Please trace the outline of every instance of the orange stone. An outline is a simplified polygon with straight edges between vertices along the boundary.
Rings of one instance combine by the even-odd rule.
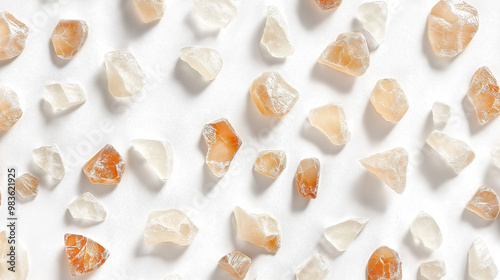
[[[102,246],[96,242],[82,235],[70,234],[65,234],[65,248],[70,270],[73,276],[81,275],[97,269],[105,263],[109,256],[109,252]]]
[[[317,60],[320,63],[347,74],[353,76],[361,76],[366,72],[370,64],[370,56],[366,38],[362,33],[356,32],[347,32],[339,35],[336,40],[329,45],[326,48]]]
[[[223,269],[229,273],[234,277],[238,279],[244,279],[246,275],[250,268],[251,262],[250,258],[240,251],[235,251],[228,254],[219,260],[219,264]]]
[[[471,199],[466,206],[466,209],[474,213],[482,218],[486,220],[493,220],[497,218],[500,212],[500,206],[499,197],[493,189],[484,186],[479,188]]]
[[[117,152],[113,146],[108,144],[91,159],[84,165],[83,170],[88,178],[92,183],[97,184],[114,185],[120,183],[121,179],[126,167],[126,165],[121,155]]]
[[[318,159],[314,158],[308,158],[301,161],[297,169],[295,179],[299,192],[303,198],[308,198],[314,199],[316,198],[319,185],[320,163]]]
[[[25,45],[29,32],[28,27],[23,23],[18,20],[11,14],[7,12],[0,12],[0,60],[6,60],[11,59],[20,55],[24,49]]]
[[[272,179],[276,179],[282,172],[286,168],[287,160],[285,151],[279,150],[268,150],[259,153],[254,165],[254,170]]]
[[[341,5],[342,1],[343,0],[315,0],[319,7],[324,10],[327,10],[335,8]]]
[[[489,69],[485,65],[476,71],[473,77],[468,93],[468,97],[475,109],[477,118],[480,125],[484,125],[485,124],[494,118],[497,117],[500,112],[500,89],[497,81]]]
[[[59,58],[66,59],[72,59],[84,45],[87,39],[88,33],[88,26],[86,22],[82,20],[60,20],[58,24],[55,28],[52,34],[51,40],[56,54]]]
[[[39,186],[39,179],[29,173],[25,173],[16,179],[15,184],[16,191],[18,192],[21,197],[25,198],[35,196],[37,195]]]
[[[147,23],[161,19],[163,17],[165,10],[165,0],[134,0],[135,4],[136,10],[140,17],[143,22]]]
[[[382,79],[376,82],[375,88],[374,88],[370,97],[370,101],[378,113],[387,121],[395,124],[399,122],[407,112],[409,108],[409,104],[405,94],[398,82],[394,79]]]
[[[385,246],[382,246],[375,251],[370,258],[368,262],[367,269],[367,280],[402,280],[402,263],[399,256],[397,252]]]

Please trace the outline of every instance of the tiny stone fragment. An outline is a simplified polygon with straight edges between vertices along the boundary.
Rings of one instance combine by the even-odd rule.
[[[65,110],[72,107],[82,104],[86,102],[87,98],[82,88],[77,84],[73,84],[63,83],[59,84],[50,84],[45,86],[44,95],[44,99],[51,104],[54,110]]]
[[[24,198],[33,197],[37,195],[39,187],[39,179],[29,173],[25,173],[15,179],[15,186],[16,190],[20,196]]]
[[[278,58],[281,58],[292,55],[294,52],[294,48],[291,42],[288,26],[283,16],[278,9],[274,6],[268,6],[267,11],[267,18],[265,27],[264,32],[261,39],[261,43],[265,46],[271,55]]]
[[[410,228],[414,241],[418,244],[422,244],[426,248],[433,250],[439,248],[442,242],[442,237],[440,229],[438,225],[434,219],[430,215],[426,213],[421,211],[414,220],[411,225]]]
[[[143,88],[146,83],[147,78],[135,58],[130,51],[124,50],[119,50],[115,51],[109,52],[105,54],[105,63],[108,82],[108,89],[111,95],[115,97],[129,97],[135,95]]]
[[[263,214],[251,214],[236,205],[234,210],[234,214],[237,226],[237,233],[240,238],[261,247],[265,248],[268,252],[275,253],[281,248],[281,231],[277,220],[269,215]]]
[[[68,206],[68,209],[74,219],[90,221],[97,222],[101,222],[105,220],[107,216],[106,211],[102,205],[90,192],[86,192],[79,197]]]
[[[494,165],[498,168],[500,168],[500,146],[496,146],[491,152],[490,154]]]
[[[219,263],[220,267],[229,273],[234,277],[241,280],[244,279],[250,268],[251,262],[250,258],[240,251],[234,251],[221,258],[218,263]]]
[[[366,72],[370,64],[369,50],[365,36],[361,33],[355,32],[348,32],[340,34],[337,38],[337,40],[330,44],[323,52],[317,60],[320,63],[345,73],[352,76],[361,76]]]
[[[371,256],[368,262],[367,269],[367,280],[402,280],[402,262],[397,252],[386,246],[382,246],[377,249]]]
[[[251,87],[250,92],[253,100],[258,109],[264,116],[277,117],[282,117],[288,113],[298,100],[299,95],[298,91],[285,81],[279,73],[275,72],[264,72],[259,78],[255,79]]]
[[[386,26],[388,10],[386,2],[382,1],[375,1],[371,2],[367,2],[358,7],[358,18],[362,21],[364,30],[369,34],[370,34],[377,46],[381,44],[385,36],[386,30]]]
[[[320,163],[318,159],[314,158],[306,158],[301,161],[297,169],[295,177],[295,181],[299,192],[302,197],[306,198],[315,199],[317,196],[319,185],[320,167]]]
[[[369,220],[368,218],[352,218],[338,224],[329,227],[324,230],[324,236],[337,250],[341,252],[346,251],[349,246],[365,227]]]
[[[449,105],[439,102],[435,102],[432,107],[433,122],[436,124],[446,124],[449,120],[451,116],[451,108]]]
[[[180,58],[187,63],[202,76],[207,80],[211,80],[215,79],[221,70],[223,66],[223,61],[221,55],[214,49],[209,48],[191,47],[186,47],[181,49],[180,54]]]
[[[194,0],[194,5],[197,12],[201,19],[205,21],[206,23],[220,28],[225,27],[237,16],[237,9],[231,0]]]
[[[62,180],[65,174],[65,169],[60,152],[56,144],[51,146],[43,146],[39,148],[33,150],[33,157],[36,164],[45,172],[57,180]]]
[[[341,5],[342,1],[343,0],[315,0],[315,1],[320,8],[324,10],[328,10],[331,9],[336,8]]]
[[[165,0],[134,0],[136,10],[140,17],[143,22],[147,23],[158,20],[162,18],[166,9]]]
[[[388,186],[399,194],[404,192],[406,185],[406,178],[408,162],[409,157],[407,151],[403,148],[399,147],[391,150],[376,154],[364,159],[360,160],[361,164],[369,171],[378,177]]]
[[[0,36],[2,39],[0,42],[0,60],[6,60],[11,59],[20,55],[24,49],[29,32],[29,28],[23,23],[18,20],[11,14],[8,12],[4,11],[0,13]]]
[[[287,163],[287,159],[285,151],[279,150],[268,150],[259,153],[254,165],[254,170],[272,179],[276,179],[282,172],[286,167]]]
[[[419,269],[420,271],[420,275],[424,278],[422,279],[431,280],[438,280],[445,276],[447,272],[445,262],[442,260],[432,260],[434,261],[430,261],[422,262]]]
[[[171,177],[173,164],[173,149],[170,143],[163,141],[138,139],[132,141],[134,147],[151,166],[155,170],[161,180],[166,180]]]
[[[15,273],[8,269],[12,267],[9,262],[11,261],[11,246],[13,245],[8,242],[12,239],[8,239],[6,231],[2,231],[0,234],[0,279],[5,280],[24,280],[28,279],[29,270],[29,266],[28,255],[25,249],[21,245],[16,245],[15,264],[14,268]],[[19,241],[17,239],[16,243]]]
[[[466,209],[474,213],[480,217],[486,220],[495,220],[498,216],[500,212],[500,203],[499,198],[495,191],[491,188],[490,188],[484,186],[479,188],[471,199],[466,206]]]
[[[86,42],[88,35],[88,26],[86,22],[82,20],[60,20],[54,30],[52,34],[51,40],[56,54],[59,58],[68,60],[73,58],[80,50]]]
[[[479,124],[483,125],[487,123],[491,120],[497,117],[500,112],[500,88],[495,78],[487,66],[483,66],[476,71],[471,82],[468,94],[468,98],[474,107]]]
[[[350,131],[349,131],[343,107],[340,103],[335,103],[335,102],[324,106],[313,109],[309,112],[309,118],[311,125],[317,128],[325,134],[334,145],[341,146],[345,144],[350,141],[351,135]]]
[[[450,137],[442,132],[435,130],[429,135],[426,141],[429,146],[430,146],[452,167],[456,174],[458,174],[470,164],[475,158],[475,154],[467,143]]]
[[[23,114],[23,112],[20,106],[19,100],[17,95],[14,91],[9,88],[4,86],[0,86],[0,130],[8,130],[20,119]]]
[[[65,249],[71,273],[74,276],[82,275],[95,270],[102,266],[105,263],[109,256],[109,251],[99,244],[91,239],[81,235],[73,234],[65,234]]]
[[[405,94],[402,89],[398,82],[394,79],[382,79],[377,82],[373,91],[370,97],[370,101],[378,113],[387,121],[395,124],[399,122],[407,112],[409,108],[409,104]]]
[[[330,271],[329,267],[325,259],[321,255],[316,253],[314,256],[307,260],[307,262],[299,268],[297,269],[296,274],[297,280],[325,280],[328,275]]]
[[[494,280],[498,274],[498,269],[490,253],[484,240],[479,236],[474,242],[469,251],[468,261],[469,267],[468,266],[469,275],[475,280]]]
[[[198,229],[184,212],[176,209],[169,209],[169,210],[150,212],[144,232],[144,241],[148,244],[152,245],[166,242],[170,242],[182,246],[187,246],[191,244],[195,238],[199,230]]]
[[[94,184],[98,184],[113,185],[120,183],[121,179],[126,167],[126,165],[123,159],[113,146],[108,144],[102,149],[92,158],[84,165],[83,170],[86,175],[90,181]]]

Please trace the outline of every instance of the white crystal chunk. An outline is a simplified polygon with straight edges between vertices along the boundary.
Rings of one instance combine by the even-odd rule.
[[[223,61],[221,55],[214,49],[209,48],[191,47],[186,47],[181,49],[180,56],[181,60],[186,62],[195,70],[201,75],[208,80],[212,80],[216,78],[223,66]]]
[[[382,152],[360,160],[361,164],[368,170],[380,178],[388,186],[399,194],[404,192],[406,185],[406,181],[407,169],[409,157],[408,152],[403,148],[399,147],[394,149]]]
[[[169,209],[169,210],[150,212],[144,233],[144,239],[146,243],[151,245],[166,242],[170,242],[182,246],[187,246],[191,244],[198,233],[198,229],[184,212],[176,209]]]
[[[161,180],[166,180],[171,177],[173,164],[173,149],[171,145],[167,142],[163,141],[151,140],[145,140],[140,139],[132,141],[134,147],[146,160],[156,172]]]
[[[354,240],[365,227],[369,220],[368,218],[353,218],[347,220],[343,222],[329,227],[324,230],[324,236],[337,250],[342,252],[345,251]]]
[[[7,262],[11,260],[9,255],[11,246],[8,241],[6,232],[2,231],[0,234],[0,279],[5,280],[25,280],[28,278],[29,268],[28,256],[26,250],[22,246],[18,245],[16,247],[16,251],[15,272],[10,271],[8,268],[12,266]]]
[[[371,35],[375,42],[377,46],[381,44],[385,36],[386,30],[386,24],[387,20],[388,10],[386,2],[382,1],[374,1],[362,4],[358,9],[358,17],[363,24],[363,27],[366,32]]]
[[[493,260],[485,242],[482,238],[478,237],[474,242],[469,251],[468,261],[469,265],[469,273],[473,280],[494,280],[498,274],[498,270],[496,265]]]
[[[414,220],[410,226],[410,230],[413,236],[414,241],[418,244],[422,244],[426,248],[433,250],[437,249],[441,245],[442,241],[442,237],[440,229],[438,225],[432,217],[428,214],[422,211],[421,211]]]
[[[77,84],[71,84],[65,83],[59,84],[50,84],[45,86],[44,95],[44,99],[51,104],[54,110],[65,110],[71,107],[79,105],[85,103],[87,99],[86,95],[81,87]]]
[[[326,279],[326,278],[329,273],[329,267],[324,258],[320,254],[316,254],[312,257],[302,266],[296,271],[297,280],[322,280]]]
[[[263,248],[272,253],[276,253],[281,247],[281,232],[278,221],[269,215],[263,214],[250,214],[241,208],[236,206],[234,210],[234,213],[237,226],[237,233],[240,238]]]
[[[433,120],[435,124],[446,124],[449,120],[451,116],[451,108],[449,105],[439,102],[435,102],[432,107]]]
[[[429,135],[426,141],[428,145],[432,147],[448,164],[452,167],[456,174],[458,174],[472,162],[475,158],[475,154],[467,143],[450,137],[442,132],[435,130]]]
[[[201,19],[202,19],[208,24],[218,27],[226,27],[237,15],[237,9],[231,0],[194,0],[194,5],[197,12]]]
[[[126,50],[118,50],[106,53],[105,57],[105,61],[108,83],[108,89],[112,96],[117,97],[129,97],[135,95],[143,88],[146,83],[146,77],[137,61],[130,51]]]
[[[420,275],[424,278],[422,279],[433,280],[438,280],[445,276],[447,272],[445,262],[442,260],[434,260],[430,261],[422,262],[420,266]]]
[[[265,46],[271,55],[275,57],[281,58],[292,55],[294,52],[294,48],[291,42],[288,26],[284,18],[278,9],[274,6],[268,6],[267,11],[267,16],[265,28],[261,39],[261,43]]]
[[[33,157],[36,164],[44,171],[55,179],[61,181],[65,174],[65,169],[60,152],[56,144],[51,146],[43,146],[39,148],[33,150]]]
[[[105,220],[107,216],[107,212],[102,205],[90,192],[86,192],[79,197],[68,206],[68,209],[74,219],[84,220],[96,222],[101,222]]]

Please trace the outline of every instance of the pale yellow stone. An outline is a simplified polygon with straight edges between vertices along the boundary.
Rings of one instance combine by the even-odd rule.
[[[28,173],[25,173],[18,177],[15,182],[15,187],[20,196],[24,198],[31,197],[33,197],[37,195],[39,187],[39,179],[36,177]]]
[[[265,116],[276,117],[282,117],[288,113],[299,99],[299,95],[298,91],[285,81],[283,77],[277,72],[265,72],[253,82],[250,91],[252,98],[259,111]]]
[[[330,103],[330,104],[320,107],[313,109],[309,112],[309,119],[312,125],[322,131],[329,139],[334,145],[342,146],[343,145],[350,141],[351,135],[350,131],[349,131],[343,107],[340,103]]]
[[[387,121],[395,124],[399,122],[407,112],[409,108],[409,104],[407,98],[398,82],[394,79],[382,79],[377,82],[373,91],[370,97],[370,101],[378,113]]]
[[[406,185],[406,178],[408,162],[409,157],[407,151],[401,147],[391,150],[376,154],[364,159],[360,160],[361,164],[369,171],[378,177],[387,185],[399,194],[404,192]]]
[[[314,256],[307,260],[307,262],[300,267],[296,272],[296,276],[297,280],[325,280],[328,275],[330,271],[329,267],[324,257],[319,254],[315,254]]]
[[[223,62],[222,57],[215,49],[208,48],[194,47],[186,47],[181,49],[180,54],[180,58],[187,63],[202,76],[207,80],[211,80],[215,79],[221,70],[223,66]]]
[[[246,255],[240,251],[234,251],[221,258],[218,263],[223,269],[229,273],[234,277],[241,280],[244,279],[250,268],[251,263],[251,259]]]
[[[143,88],[146,83],[147,79],[144,73],[132,53],[127,50],[119,50],[115,51],[112,51],[105,54],[105,63],[108,82],[108,89],[111,95],[115,97],[129,97],[135,95]]]
[[[292,55],[294,52],[294,48],[292,45],[290,35],[288,30],[288,26],[284,18],[278,9],[274,6],[268,6],[267,11],[267,18],[265,27],[264,32],[261,39],[261,43],[265,46],[271,55],[275,57],[281,58]]]
[[[275,253],[281,248],[281,232],[278,221],[274,218],[265,214],[251,214],[236,205],[234,210],[234,214],[237,226],[237,233],[240,238],[261,247],[265,248],[268,252]]]
[[[147,23],[161,19],[163,17],[166,7],[165,0],[134,0],[135,4],[136,10],[140,17],[143,22]]]
[[[29,32],[29,28],[23,23],[18,20],[11,14],[8,12],[4,11],[0,13],[0,60],[6,60],[11,59],[20,55],[24,49]]]
[[[495,191],[491,188],[490,188],[484,186],[479,188],[471,199],[466,205],[466,209],[474,213],[480,217],[486,220],[495,220],[498,216],[500,212],[500,203],[499,198]]]
[[[429,136],[426,141],[429,146],[430,146],[452,167],[456,174],[458,174],[470,164],[475,158],[475,154],[467,143],[453,138],[435,129]]]
[[[496,79],[487,66],[483,66],[476,71],[471,82],[468,94],[468,98],[474,107],[479,124],[483,125],[495,118],[500,114],[500,88]]]
[[[0,86],[0,130],[7,130],[11,129],[14,124],[16,124],[23,114],[23,110],[21,108],[17,94],[9,88],[4,86]]]
[[[169,210],[150,212],[144,233],[144,239],[146,243],[151,245],[166,242],[170,242],[182,246],[187,246],[191,244],[195,238],[199,230],[198,229],[184,212],[176,209],[169,209]]]
[[[264,151],[259,153],[254,165],[254,169],[258,172],[272,179],[276,179],[286,167],[287,163],[287,159],[285,151],[279,150],[270,150]]]

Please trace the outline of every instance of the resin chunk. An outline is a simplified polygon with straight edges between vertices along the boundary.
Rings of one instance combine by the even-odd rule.
[[[44,99],[51,104],[54,110],[65,110],[72,107],[85,103],[87,99],[86,95],[83,90],[78,84],[73,84],[63,83],[61,84],[50,84],[45,86],[44,95]]]
[[[434,219],[430,215],[426,213],[421,211],[414,220],[410,226],[410,230],[413,236],[415,243],[420,244],[429,249],[434,250],[440,247],[442,241],[442,237],[440,229],[438,225]]]
[[[253,82],[250,91],[252,98],[259,111],[265,116],[277,117],[281,117],[287,114],[295,104],[299,97],[298,91],[288,84],[278,72],[265,72]]]
[[[134,147],[146,160],[156,172],[161,180],[166,180],[171,177],[173,164],[173,149],[171,145],[167,142],[163,141],[151,140],[133,140],[132,142]]]
[[[500,168],[500,146],[496,146],[491,152],[490,155],[492,159],[494,165],[498,168]]]
[[[20,196],[24,198],[33,197],[37,195],[39,187],[39,179],[36,177],[28,173],[25,173],[18,177],[15,181],[15,186],[16,190]]]
[[[8,130],[22,117],[23,112],[20,106],[19,100],[17,94],[9,88],[4,86],[0,86],[0,130]]]
[[[60,152],[56,144],[51,146],[43,146],[39,148],[33,150],[33,157],[36,164],[45,172],[57,180],[62,180],[65,174],[65,169]]]
[[[102,205],[90,192],[86,192],[79,197],[68,206],[68,209],[74,219],[84,220],[96,222],[101,222],[105,220],[107,216],[106,211]]]
[[[440,131],[434,130],[429,136],[426,141],[428,145],[432,147],[448,164],[452,167],[456,174],[458,174],[472,162],[475,158],[475,154],[472,150],[469,145],[462,141],[452,138]]]
[[[469,265],[468,270],[471,277],[476,280],[494,280],[498,274],[498,269],[492,258],[490,253],[485,242],[482,238],[478,237],[474,242],[469,251],[468,261]]]
[[[387,121],[396,124],[401,120],[408,110],[409,106],[407,98],[399,84],[395,79],[382,79],[377,82],[373,91],[370,97],[370,100],[376,111]]]
[[[309,112],[309,118],[311,125],[317,128],[325,134],[334,145],[340,146],[345,144],[350,141],[351,135],[350,131],[349,131],[343,107],[340,103],[330,103],[330,104],[320,107],[313,109]]]
[[[474,213],[482,218],[486,220],[493,220],[497,218],[500,212],[500,204],[499,197],[493,189],[484,186],[479,188],[471,199],[466,206],[466,209]]]
[[[207,23],[216,27],[226,27],[237,15],[237,9],[231,0],[194,0],[194,5],[197,12],[201,19]]]
[[[259,153],[254,165],[254,170],[272,179],[276,179],[282,172],[286,167],[287,163],[287,159],[285,151],[279,150],[268,150]]]
[[[228,170],[232,160],[239,149],[242,143],[240,139],[227,119],[220,119],[205,125],[202,133],[208,149],[206,156],[206,163],[214,175],[218,177],[224,176]]]
[[[324,236],[337,250],[341,252],[346,251],[349,246],[365,227],[369,220],[368,218],[352,218],[338,224],[329,227],[324,230]]]
[[[328,265],[324,258],[319,254],[316,253],[314,256],[307,260],[307,262],[299,268],[296,273],[297,280],[325,280],[328,275],[330,270]]]
[[[468,98],[475,108],[477,118],[480,125],[484,125],[499,115],[500,111],[500,89],[496,79],[487,66],[483,66],[476,71],[471,82],[468,94]]]
[[[265,248],[268,252],[275,253],[281,248],[281,231],[277,220],[269,215],[263,214],[252,214],[248,213],[237,205],[234,210],[234,214],[237,226],[237,233],[240,238],[261,247]]]
[[[363,34],[356,32],[347,32],[339,35],[336,40],[327,47],[320,56],[317,61],[322,64],[323,64],[352,76],[361,76],[366,72],[370,64],[369,50],[365,36]]]
[[[361,164],[369,171],[378,177],[388,186],[399,194],[404,192],[406,185],[406,178],[408,162],[409,157],[407,151],[403,148],[400,147],[373,155],[367,158],[360,160]]]
[[[221,55],[214,49],[208,48],[190,47],[186,47],[181,49],[180,54],[180,58],[187,63],[202,76],[207,80],[211,80],[215,79],[221,70],[223,66],[223,61]]]
[[[184,212],[176,209],[167,209],[169,210],[151,212],[149,215],[144,233],[144,241],[148,244],[152,245],[165,242],[170,242],[182,246],[187,246],[191,244],[195,238],[199,230],[198,229]]]
[[[386,2],[382,1],[375,1],[362,4],[358,9],[358,17],[363,24],[364,29],[374,40],[377,46],[382,42],[385,36],[386,30],[386,26],[388,10]]]
[[[238,279],[244,279],[246,275],[250,268],[251,262],[250,258],[240,251],[234,251],[221,258],[218,263],[223,269],[229,273],[234,277]]]
[[[341,5],[342,1],[343,0],[315,0],[319,7],[324,10],[327,10],[331,9],[336,8]]]
[[[424,278],[422,279],[433,280],[438,280],[445,276],[447,272],[445,262],[442,260],[432,260],[434,261],[430,261],[422,262],[419,269],[420,271],[420,275]]]
[[[318,159],[314,158],[306,158],[301,161],[297,169],[295,177],[295,181],[299,192],[302,197],[307,198],[316,199],[319,185],[320,167],[320,163]]]
[[[102,246],[98,243],[87,237],[75,234],[65,234],[65,248],[70,270],[73,276],[82,275],[97,269],[105,263],[109,256],[109,252]]]
[[[164,0],[135,0],[135,8],[141,19],[145,23],[147,23],[161,19],[163,17],[166,7]]]
[[[428,20],[428,35],[430,43],[437,56],[444,57],[454,57],[461,53],[467,46],[473,38],[478,30],[479,26],[479,19],[477,10],[472,6],[461,0],[441,0],[431,10]]]
[[[29,264],[28,257],[26,250],[22,246],[18,245],[16,246],[15,265],[15,272],[10,271],[9,269],[11,266],[9,263],[11,256],[7,254],[11,254],[11,244],[9,244],[7,236],[6,231],[2,231],[0,234],[0,279],[5,280],[24,280],[28,279],[29,268]]]
[[[439,102],[435,102],[432,107],[433,122],[436,124],[446,124],[449,120],[451,116],[451,108],[449,105]]]
[[[94,184],[98,184],[113,185],[120,183],[121,179],[126,167],[126,165],[121,155],[117,152],[113,146],[108,144],[102,149],[92,158],[84,165],[83,170],[86,175],[90,181]]]
[[[0,38],[2,38],[0,41],[0,60],[6,60],[11,59],[20,55],[24,49],[25,45],[29,32],[29,28],[23,23],[18,20],[11,14],[4,11],[0,13]]]
[[[274,57],[281,58],[292,55],[294,52],[294,48],[291,42],[288,26],[283,16],[278,9],[274,6],[268,6],[267,11],[267,16],[265,28],[261,39],[261,43],[266,47],[270,54]]]
[[[147,78],[146,77],[132,53],[126,50],[119,50],[115,51],[109,52],[105,54],[105,63],[108,82],[108,89],[111,95],[115,97],[129,97],[135,95],[143,88],[146,83]]]
[[[86,22],[82,20],[60,20],[53,32],[51,38],[53,46],[57,56],[60,58],[69,60],[73,58],[80,50],[86,42],[88,35],[88,26]]]
[[[367,269],[367,280],[402,280],[402,263],[398,253],[390,248],[385,246],[381,246],[371,256],[368,262]]]

